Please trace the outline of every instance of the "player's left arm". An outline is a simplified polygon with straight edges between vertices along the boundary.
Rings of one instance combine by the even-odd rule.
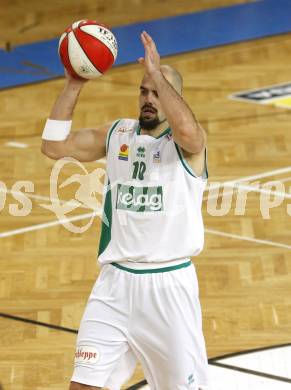
[[[146,32],[142,32],[141,38],[145,48],[145,58],[140,58],[139,62],[144,64],[147,72],[151,77],[155,84],[161,105],[166,116],[168,122],[172,130],[174,141],[184,150],[184,156],[191,164],[197,160],[204,160],[204,155],[206,144],[206,133],[205,131],[196,119],[195,116],[183,98],[166,79],[163,75],[160,68],[160,57],[155,44],[151,37]]]

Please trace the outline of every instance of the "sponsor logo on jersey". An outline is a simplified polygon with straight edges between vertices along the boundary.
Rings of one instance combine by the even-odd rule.
[[[145,151],[146,151],[145,147],[138,147],[137,149],[136,156],[141,158],[145,158]]]
[[[153,163],[159,163],[161,162],[161,158],[160,151],[156,151],[153,155]]]
[[[132,129],[124,127],[122,127],[117,130],[118,133],[122,133],[131,132],[132,130]]]
[[[230,99],[243,101],[266,105],[271,105],[279,107],[287,108],[291,109],[291,82],[287,83],[265,87],[258,89],[251,90],[237,93],[229,96]]]
[[[122,144],[120,147],[118,158],[119,159],[121,160],[128,161],[129,148],[127,144]]]
[[[99,353],[96,348],[89,346],[78,346],[75,355],[75,362],[77,363],[90,364],[96,364],[99,359]]]
[[[123,210],[138,212],[155,212],[163,210],[163,190],[162,186],[150,187],[138,187],[118,184],[117,189],[117,194],[116,209]]]

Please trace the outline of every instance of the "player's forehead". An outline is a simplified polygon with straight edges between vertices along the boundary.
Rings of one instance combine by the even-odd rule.
[[[156,87],[150,76],[148,74],[144,74],[144,75],[141,81],[140,86],[141,88],[145,88],[149,90],[156,90]],[[163,72],[164,77],[165,77],[170,84],[173,84],[173,81],[170,73],[168,72]]]
[[[141,88],[144,88],[150,90],[156,90],[155,85],[151,78],[146,74],[145,74],[142,79],[140,85]]]

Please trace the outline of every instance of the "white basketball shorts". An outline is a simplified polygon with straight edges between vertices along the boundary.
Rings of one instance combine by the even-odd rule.
[[[111,390],[118,390],[133,374],[137,361],[141,363],[145,377],[151,390],[190,390],[206,389],[208,382],[208,366],[202,327],[201,312],[199,300],[198,285],[195,269],[191,261],[187,261],[174,266],[152,269],[131,269],[118,264],[108,264],[103,266],[88,301],[81,323],[78,335],[74,370],[72,381],[98,387],[105,387]]]

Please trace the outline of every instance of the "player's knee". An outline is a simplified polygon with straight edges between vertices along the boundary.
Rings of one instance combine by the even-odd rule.
[[[91,386],[75,382],[71,382],[70,385],[69,390],[99,390],[99,389],[101,390],[101,387],[99,387]]]

